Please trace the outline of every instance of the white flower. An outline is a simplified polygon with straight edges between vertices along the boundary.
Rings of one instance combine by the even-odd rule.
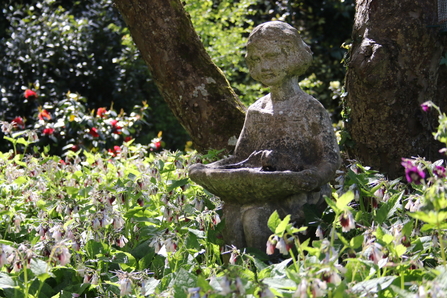
[[[233,265],[236,263],[237,257],[238,256],[237,252],[232,252],[230,256],[229,263]]]
[[[295,292],[292,297],[295,298],[308,298],[307,290],[308,286],[308,283],[306,279],[302,279]]]
[[[285,238],[279,238],[279,241],[277,243],[275,247],[278,249],[280,253],[284,255],[288,255],[288,252],[286,243],[284,239]]]
[[[54,254],[57,259],[58,259],[61,266],[64,266],[70,262],[71,255],[67,247],[63,246],[59,246],[58,248],[57,246]]]
[[[228,295],[233,292],[232,291],[230,285],[230,281],[225,275],[223,278],[219,280],[219,284],[221,287],[222,288],[219,294],[224,296]]]
[[[238,276],[235,281],[236,289],[238,291],[239,295],[245,295],[245,289],[241,280]]]
[[[124,219],[120,216],[119,217],[118,215],[113,218],[113,226],[115,230],[119,230],[123,227],[125,223]]]
[[[171,239],[169,239],[171,238],[167,239],[165,243],[166,251],[169,252],[175,252],[177,247],[176,243]]]
[[[355,228],[355,221],[353,215],[350,211],[345,211],[340,217],[340,223],[342,227],[342,231],[345,232],[349,232],[350,230]]]
[[[365,252],[369,259],[370,260],[374,262],[376,264],[378,264],[381,259],[383,258],[382,247],[381,245],[375,242],[372,242],[367,248]]]
[[[321,241],[324,237],[323,232],[320,225],[319,225],[315,233],[315,234]]]
[[[120,286],[120,295],[123,296],[130,294],[132,290],[132,283],[130,279],[126,277],[119,280],[118,283]]]
[[[93,219],[92,226],[93,230],[98,230],[101,226],[100,220],[96,217]]]
[[[153,239],[151,243],[150,242],[149,246],[154,248],[155,252],[155,253],[159,254],[158,253],[160,250],[162,246],[159,240],[155,238],[156,239]]]
[[[265,288],[265,290],[264,288],[260,294],[260,297],[273,298],[277,297],[271,292],[272,291],[268,288]]]
[[[323,297],[325,294],[327,287],[327,283],[319,279],[316,279],[312,281],[311,291],[312,290],[313,297]]]
[[[125,246],[125,245],[128,241],[128,240],[125,236],[121,235],[116,241],[117,245],[121,248]]]

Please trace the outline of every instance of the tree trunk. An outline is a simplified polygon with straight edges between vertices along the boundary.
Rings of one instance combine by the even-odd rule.
[[[238,137],[243,125],[245,108],[239,100],[221,71],[211,60],[194,29],[188,16],[179,0],[114,0],[130,30],[132,37],[150,70],[157,87],[176,117],[190,135],[196,149],[200,150],[230,148],[229,139]]]
[[[446,67],[439,64],[445,43],[445,38],[439,34],[439,28],[433,27],[437,22],[437,0],[357,0],[355,19],[352,36],[353,40],[346,78],[347,97],[346,102],[349,119],[346,126],[355,144],[347,149],[350,158],[355,158],[364,164],[387,174],[391,179],[403,175],[403,169],[400,163],[402,157],[423,156],[430,160],[438,158],[438,150],[442,144],[434,141],[432,133],[437,126],[435,113],[424,113],[420,107],[421,103],[430,100],[445,108],[446,99],[445,84],[447,78]]]

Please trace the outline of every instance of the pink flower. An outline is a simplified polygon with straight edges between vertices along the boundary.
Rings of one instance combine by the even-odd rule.
[[[271,235],[267,241],[266,246],[266,254],[270,255],[274,254],[275,250],[275,246],[277,245],[278,241],[278,236],[274,235]]]
[[[29,100],[32,100],[38,97],[37,93],[35,91],[28,89],[26,89],[24,93],[24,97]]]

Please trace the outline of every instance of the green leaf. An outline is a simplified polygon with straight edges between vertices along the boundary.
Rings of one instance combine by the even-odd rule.
[[[377,293],[389,287],[392,283],[397,277],[395,276],[386,276],[384,277],[376,278],[365,281],[360,282],[353,286],[352,288],[352,292],[364,295],[369,295],[372,293]]]
[[[376,221],[380,224],[381,224],[386,220],[392,216],[401,206],[400,201],[403,195],[403,191],[401,193],[393,195],[390,199],[377,210]]]
[[[184,178],[186,179],[177,180],[173,180],[172,182],[167,189],[167,192],[169,192],[178,187],[180,187],[188,183],[189,182],[189,178]]]
[[[262,282],[270,287],[275,289],[290,290],[296,290],[296,283],[289,279],[282,277],[275,277],[271,278],[264,278]]]
[[[18,144],[23,144],[21,145],[27,146],[31,143],[27,141],[23,138],[19,138],[17,141]]]
[[[363,235],[359,235],[357,236],[356,236],[350,240],[350,244],[351,248],[356,249],[360,248],[362,245],[364,240],[364,236]]]
[[[17,178],[14,181],[15,184],[20,185],[21,185],[27,182],[27,180],[28,180],[26,176],[21,176]]]
[[[440,212],[432,211],[426,212],[420,211],[412,213],[408,213],[408,215],[416,219],[418,219],[430,224],[437,225],[441,224],[441,223],[447,219],[447,212],[445,211],[438,211]]]
[[[71,195],[77,195],[79,191],[79,189],[74,187],[69,187],[69,186],[65,188],[68,194]]]
[[[390,234],[385,234],[384,236],[383,234],[382,241],[385,242],[386,244],[390,244],[394,239],[394,237]]]
[[[144,281],[141,291],[144,296],[151,295],[155,293],[156,288],[160,282],[161,281],[154,278],[149,278],[148,280]]]
[[[13,279],[7,274],[3,272],[0,272],[0,289],[9,288],[14,288],[16,285]]]
[[[400,257],[407,251],[407,249],[404,245],[400,244],[398,245],[394,248],[394,249],[396,253],[397,256]]]
[[[197,277],[193,274],[187,271],[183,268],[180,268],[177,272],[173,273],[174,274],[174,278],[170,281],[169,287],[178,287],[186,289],[190,288],[195,287],[197,281]]]
[[[355,196],[353,191],[349,191],[345,193],[342,196],[337,199],[336,204],[337,208],[339,211],[344,210],[346,210],[349,203],[353,200],[354,200]]]
[[[329,197],[325,196],[324,199],[325,197],[326,202],[330,208],[334,210],[337,213],[341,212],[340,211],[337,206],[335,202]]]
[[[272,232],[273,233],[274,233],[278,225],[280,224],[281,220],[277,211],[275,210],[270,216],[267,223],[268,226]]]
[[[291,216],[289,215],[287,215],[278,225],[275,230],[275,234],[280,236],[282,237],[287,228],[288,225],[290,221]]]
[[[45,262],[41,260],[37,259],[32,259],[30,264],[30,268],[34,275],[39,278],[42,282],[49,278],[53,276],[54,275],[50,274],[50,269],[49,265]]]

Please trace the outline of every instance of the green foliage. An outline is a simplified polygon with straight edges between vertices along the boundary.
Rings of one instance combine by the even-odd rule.
[[[220,1],[216,2],[211,0],[201,1],[187,0],[185,7],[191,17],[194,27],[212,60],[221,69],[240,98],[245,104],[249,105],[259,98],[261,93],[267,90],[260,84],[255,82],[250,78],[244,57],[246,53],[245,47],[248,35],[253,28],[253,19],[256,12],[252,7],[259,1],[255,0],[244,0],[235,2],[230,0]]]
[[[0,91],[2,100],[0,102],[0,119],[9,121],[18,116],[29,120],[26,125],[33,126],[33,119],[40,106],[53,106],[64,99],[64,95],[68,92],[81,94],[88,99],[85,106],[90,110],[113,105],[118,112],[122,109],[128,113],[145,101],[149,103],[147,122],[153,126],[155,131],[165,131],[165,139],[171,147],[182,147],[186,140],[186,133],[174,118],[171,112],[159,94],[152,80],[148,69],[132,41],[127,28],[110,0],[92,1],[68,1],[32,0],[25,4],[15,1],[5,2],[0,5],[5,17],[3,24],[7,23],[5,35],[0,43]],[[38,91],[38,97],[32,100],[23,97],[23,92],[26,88]],[[154,137],[153,133],[140,141],[147,143]]]

